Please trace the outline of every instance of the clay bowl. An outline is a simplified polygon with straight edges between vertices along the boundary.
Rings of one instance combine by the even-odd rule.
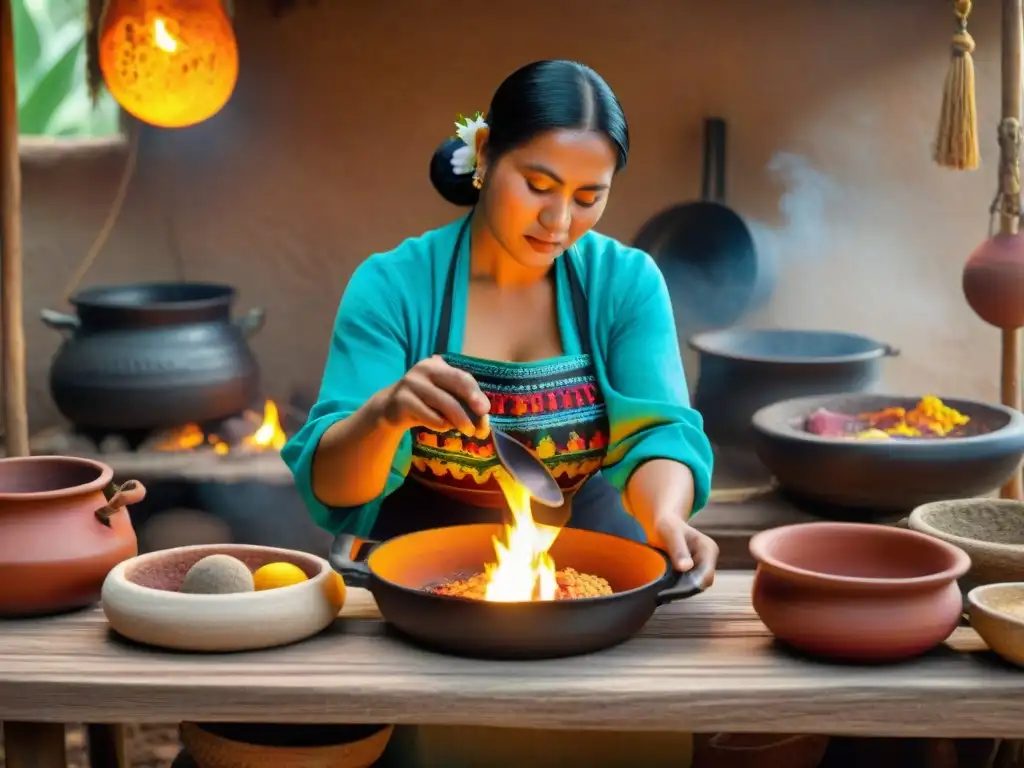
[[[792,768],[818,768],[825,756],[830,740],[829,736],[821,735],[752,734],[718,733],[706,739],[699,739],[696,747],[693,768],[760,768],[765,765]]]
[[[111,627],[117,633],[133,641],[171,649],[207,652],[228,652],[272,647],[299,641],[320,632],[335,620],[344,602],[344,584],[324,559],[297,551],[252,545],[223,544],[187,546],[144,554],[122,563],[111,570],[102,587],[102,606]],[[211,554],[225,554],[241,559],[252,571],[270,562],[288,562],[300,567],[310,579],[295,585],[258,592],[218,595],[183,594],[177,591],[188,569],[199,560]]]
[[[954,545],[964,550],[971,558],[971,569],[961,581],[961,588],[967,590],[980,585],[1024,580],[1024,503],[1012,500],[982,499],[964,499],[932,503],[920,506],[912,512],[908,520],[910,528]]]
[[[1024,582],[981,585],[970,591],[967,598],[970,623],[991,650],[1009,662],[1024,667]]]
[[[915,507],[930,502],[984,495],[1004,484],[1019,467],[1024,453],[1024,415],[1003,406],[956,398],[942,398],[945,403],[971,417],[973,427],[982,433],[973,436],[932,440],[863,440],[823,437],[808,433],[804,427],[807,417],[819,408],[852,414],[896,406],[913,407],[920,398],[885,394],[849,394],[791,399],[758,410],[752,420],[756,454],[776,478],[781,488],[792,496],[813,503],[885,513],[907,513]]]
[[[316,725],[266,724],[199,724],[186,722],[179,725],[182,743],[199,768],[368,768],[381,757],[393,733],[392,725]]]
[[[750,540],[750,551],[758,565],[753,582],[752,604],[759,617],[777,639],[807,654],[838,660],[865,662],[892,662],[920,655],[944,641],[957,625],[962,613],[962,597],[955,581],[971,567],[968,555],[953,545],[913,531],[879,525],[830,522],[814,522],[780,527],[759,533]]]

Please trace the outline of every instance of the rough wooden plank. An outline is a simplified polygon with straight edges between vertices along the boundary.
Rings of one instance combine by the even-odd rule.
[[[972,631],[961,628],[945,647],[918,661],[887,667],[835,666],[797,658],[778,649],[749,606],[750,575],[723,572],[711,593],[660,609],[638,637],[616,648],[590,657],[537,662],[489,662],[449,657],[421,650],[387,634],[369,595],[354,589],[343,618],[323,634],[304,643],[272,651],[224,655],[171,654],[112,641],[99,610],[54,619],[5,622],[0,641],[0,719],[52,721],[133,722],[191,720],[350,722],[498,725],[525,727],[764,732],[823,732],[854,735],[929,736],[939,731],[950,737],[1024,737],[1024,675],[991,658]]]

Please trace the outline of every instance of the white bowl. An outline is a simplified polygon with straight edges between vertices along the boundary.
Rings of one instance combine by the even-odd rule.
[[[102,608],[112,629],[129,640],[169,649],[208,652],[225,652],[249,650],[285,645],[310,637],[332,624],[342,607],[345,593],[343,581],[323,558],[292,550],[252,545],[221,544],[187,546],[153,552],[129,559],[114,567],[106,577],[101,592]],[[252,571],[271,562],[289,562],[301,568],[309,577],[307,581],[285,587],[256,592],[215,595],[187,594],[178,591],[185,574],[199,560],[212,554],[225,554],[241,559]]]

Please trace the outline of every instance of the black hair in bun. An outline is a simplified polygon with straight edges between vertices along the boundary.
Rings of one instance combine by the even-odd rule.
[[[495,92],[485,119],[489,130],[486,146],[487,160],[491,168],[506,153],[525,144],[546,131],[557,129],[589,130],[603,134],[614,146],[617,154],[616,171],[625,167],[629,152],[629,135],[627,122],[620,103],[608,83],[593,69],[578,62],[562,60],[545,60],[525,65],[508,76]],[[452,154],[465,143],[456,138],[445,142],[433,155],[430,171],[432,184],[447,201],[460,206],[472,206],[479,200],[479,194],[472,184],[472,174],[456,175],[451,166]]]
[[[452,157],[454,152],[465,145],[461,139],[453,138],[447,140],[434,152],[430,167],[430,178],[433,185],[443,198],[454,205],[468,207],[475,205],[479,198],[479,192],[473,185],[473,173],[461,175],[455,173],[452,166]]]

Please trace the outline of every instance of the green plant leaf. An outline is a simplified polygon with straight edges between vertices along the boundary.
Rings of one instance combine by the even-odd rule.
[[[83,0],[0,0],[12,2],[15,36],[20,132],[24,135],[46,135],[60,137],[115,136],[121,132],[119,108],[109,94],[103,93],[95,106],[90,97],[85,69],[85,45],[86,25]]]
[[[84,76],[80,69],[81,58],[84,47],[84,38],[78,38],[36,82],[19,107],[19,133],[23,135],[45,135],[48,124],[61,104],[77,86],[84,87]]]
[[[11,0],[12,10],[14,41],[15,64],[19,89],[25,87],[26,83],[32,79],[42,57],[42,44],[36,24],[26,5],[25,0]]]

